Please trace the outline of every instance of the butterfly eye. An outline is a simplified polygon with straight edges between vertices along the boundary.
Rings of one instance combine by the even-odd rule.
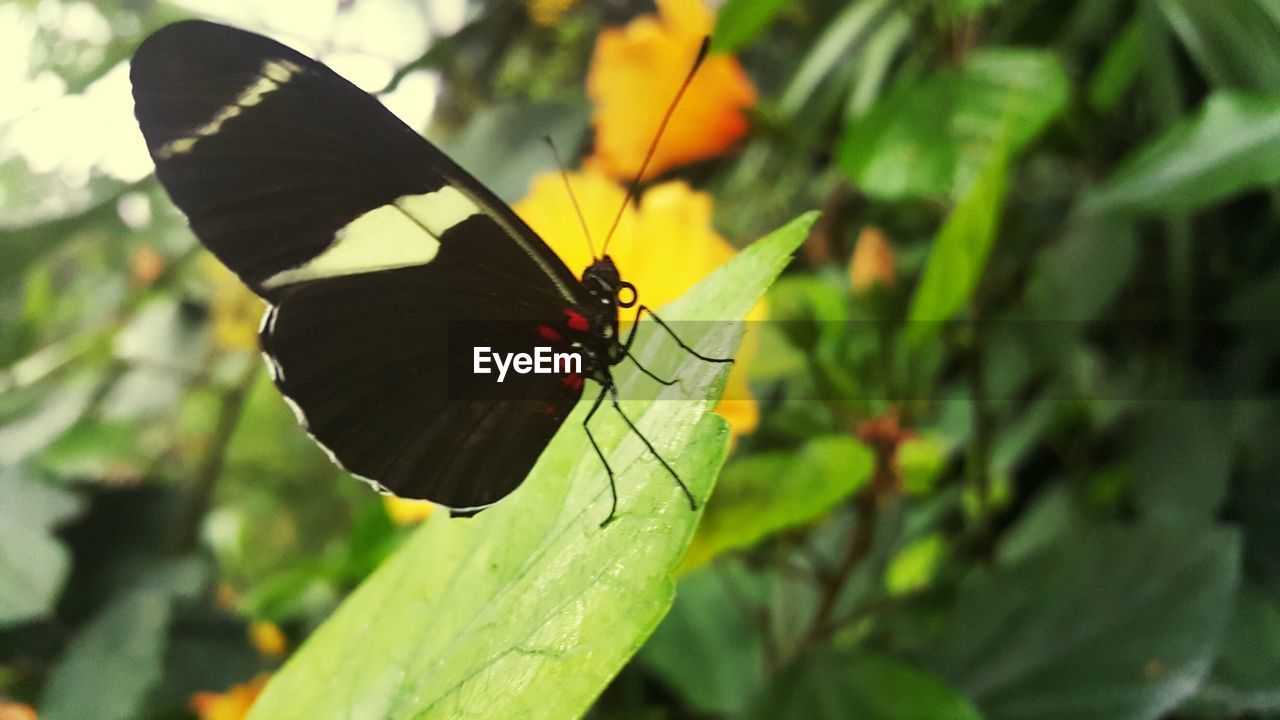
[[[627,282],[622,282],[615,295],[615,299],[618,306],[624,308],[630,308],[636,303],[637,297],[635,286]]]

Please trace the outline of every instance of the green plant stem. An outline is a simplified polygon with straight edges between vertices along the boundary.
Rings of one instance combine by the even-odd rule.
[[[818,606],[801,647],[818,644],[831,636],[836,626],[832,619],[842,592],[853,572],[870,551],[874,539],[879,502],[877,484],[873,482],[857,494],[854,503],[856,519],[847,539],[844,551],[832,572],[821,578],[821,594]]]
[[[975,300],[970,324],[972,345],[968,367],[970,385],[973,431],[969,451],[968,471],[970,483],[977,495],[978,507],[978,534],[984,536],[990,526],[990,461],[993,431],[991,418],[987,406],[988,399],[984,368],[984,339],[979,309]]]
[[[210,448],[197,470],[192,484],[177,517],[171,549],[176,556],[191,552],[196,546],[201,526],[211,504],[212,496],[225,464],[226,453],[239,422],[245,401],[260,371],[259,363],[250,361],[236,383],[224,392]]]

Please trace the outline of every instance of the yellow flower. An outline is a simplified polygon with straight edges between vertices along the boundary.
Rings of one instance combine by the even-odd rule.
[[[660,16],[644,15],[622,28],[601,31],[587,77],[587,92],[595,107],[596,148],[593,162],[613,178],[630,180],[639,169],[661,119],[691,67],[703,38],[712,32],[714,16],[700,0],[657,0]],[[706,59],[673,116],[645,176],[657,176],[665,170],[724,153],[747,133],[747,120],[743,111],[755,105],[756,90],[735,58],[717,54]]]
[[[234,685],[224,693],[200,692],[192,696],[190,706],[200,720],[243,720],[247,715],[253,703],[261,692],[269,678],[269,674],[263,674],[248,682]]]
[[[288,650],[288,642],[282,630],[274,623],[266,621],[255,621],[250,623],[248,630],[250,642],[261,655],[272,658],[282,658]]]
[[[563,15],[574,4],[575,0],[526,0],[526,9],[533,23],[545,27],[551,26],[558,22]]]
[[[428,501],[409,499],[388,495],[383,497],[384,506],[388,514],[394,523],[398,525],[409,525],[419,523],[431,515],[435,506]]]
[[[711,226],[712,200],[708,194],[692,190],[685,182],[675,181],[654,186],[641,196],[637,207],[628,205],[608,249],[624,278],[636,285],[641,302],[657,308],[679,297],[701,278],[736,254],[734,248]],[[512,207],[548,244],[574,272],[580,274],[593,260],[561,175],[551,172],[534,177],[529,194]],[[596,170],[570,173],[568,178],[598,249],[625,196],[625,189]],[[729,421],[734,435],[752,432],[758,421],[758,410],[747,386],[742,352],[730,375],[726,395],[733,399],[722,402],[720,409]],[[764,308],[758,306],[747,319],[760,319]]]
[[[895,255],[883,232],[875,226],[866,226],[860,233],[850,264],[850,280],[852,289],[856,292],[863,293],[876,286],[892,287],[896,282],[896,260]]]
[[[215,341],[222,350],[243,350],[258,349],[257,331],[263,310],[263,303],[246,288],[238,278],[211,254],[204,254],[201,259],[201,269],[212,285],[211,311]]]

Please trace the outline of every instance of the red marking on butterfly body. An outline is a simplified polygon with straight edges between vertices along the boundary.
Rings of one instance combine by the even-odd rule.
[[[567,388],[573,391],[577,391],[581,389],[584,383],[582,376],[575,373],[566,376],[562,381],[562,384]]]
[[[573,330],[580,332],[587,332],[590,327],[588,320],[582,314],[567,308],[564,312],[568,319],[568,327]]]
[[[538,332],[539,336],[548,341],[560,341],[564,339],[558,332],[549,326],[545,325],[538,325]]]

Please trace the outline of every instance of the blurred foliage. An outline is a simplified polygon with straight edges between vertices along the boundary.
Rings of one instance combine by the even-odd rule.
[[[505,687],[542,688],[542,713],[609,718],[1280,718],[1280,373],[1280,10],[1272,0],[726,0],[711,19],[687,1],[352,0],[329,8],[21,0],[0,11],[0,456],[0,712],[47,718],[240,718],[266,682],[259,718],[338,694],[381,708],[422,709],[409,689],[479,672],[497,717]],[[541,139],[550,134],[573,168],[600,173],[600,134],[647,132],[627,110],[603,112],[589,91],[636,69],[612,71],[596,40],[669,43],[654,68],[680,67],[692,27],[714,27],[713,56],[737,86],[704,148],[686,123],[664,171],[642,187],[642,199],[674,180],[711,199],[715,239],[743,247],[812,208],[823,212],[767,300],[770,321],[752,326],[753,358],[739,365],[758,407],[755,431],[738,437],[703,515],[683,514],[656,535],[595,529],[590,482],[604,482],[571,426],[523,495],[469,522],[432,514],[418,534],[397,523],[380,498],[330,465],[278,398],[250,343],[255,305],[208,262],[147,167],[129,111],[126,60],[147,32],[196,14],[297,40],[417,119],[418,128],[513,203],[554,165]],[[676,81],[655,70],[642,89],[608,88],[653,116]],[[681,236],[644,258],[656,289],[665,263],[686,271]],[[533,560],[538,530],[578,512],[586,519]],[[664,476],[626,473],[623,499],[671,490]],[[313,677],[343,660],[359,664],[360,688]],[[716,438],[694,441],[680,462],[717,466]],[[770,271],[738,275],[743,294]],[[300,644],[276,685],[265,681]]]

